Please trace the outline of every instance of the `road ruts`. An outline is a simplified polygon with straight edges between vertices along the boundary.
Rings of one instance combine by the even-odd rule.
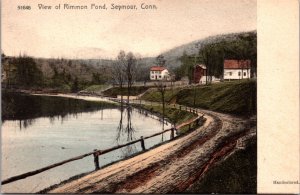
[[[49,193],[177,193],[183,191],[206,172],[214,163],[222,159],[236,148],[236,143],[238,139],[248,134],[250,127],[249,120],[244,119],[224,114],[221,114],[205,110],[201,110],[205,115],[206,120],[203,126],[190,133],[187,135],[146,152],[140,155],[114,164],[94,172],[83,177],[58,186],[46,192]]]

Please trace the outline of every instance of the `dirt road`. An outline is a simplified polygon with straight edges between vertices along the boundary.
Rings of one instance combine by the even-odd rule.
[[[241,143],[246,142],[249,137],[256,135],[255,126],[255,122],[250,120],[204,110],[201,110],[205,115],[206,120],[203,126],[187,135],[127,160],[121,161],[80,178],[61,185],[47,192],[50,193],[177,193],[186,189],[198,179],[215,163],[223,159],[237,149],[237,142]]]

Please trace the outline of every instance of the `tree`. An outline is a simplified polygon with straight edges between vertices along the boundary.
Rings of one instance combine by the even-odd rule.
[[[112,70],[114,81],[118,83],[121,93],[121,116],[118,128],[117,129],[118,134],[117,135],[117,141],[119,141],[120,137],[123,132],[127,134],[127,141],[132,141],[134,138],[134,131],[135,131],[132,125],[131,116],[132,118],[132,109],[129,105],[129,97],[131,93],[131,89],[134,81],[135,80],[136,72],[137,60],[135,56],[134,56],[132,52],[130,52],[126,55],[125,51],[120,51],[115,64]],[[123,86],[127,81],[127,101],[128,105],[126,109],[127,113],[127,124],[124,130],[123,121],[123,93],[122,95],[123,90]],[[129,147],[127,147],[129,154],[133,148]]]
[[[134,70],[134,80],[137,81],[144,81],[144,84],[148,79],[149,81],[149,69],[144,67],[143,68],[142,58],[141,54],[137,53],[135,54],[134,55],[136,60],[136,64]],[[137,74],[138,73],[140,74]]]
[[[189,80],[189,84],[193,83],[192,82],[193,76],[194,57],[193,59],[192,57],[187,55],[186,51],[185,50],[183,54],[179,59],[181,62],[181,66],[177,69],[175,71],[176,77],[177,80],[184,76],[187,76]]]
[[[1,59],[5,58],[6,56],[4,52],[3,51],[2,49],[1,52]]]
[[[124,51],[122,49],[118,54],[116,62],[113,64],[112,71],[112,79],[113,79],[115,83],[117,83],[120,89],[121,93],[121,109],[123,109],[123,95],[122,93],[123,85],[125,81],[125,77],[126,59],[126,55]]]
[[[206,85],[207,85],[211,82],[211,78],[212,70],[211,72],[212,66],[212,62],[211,64],[212,58],[212,52],[213,46],[211,45],[204,45],[206,46],[202,46],[202,47],[199,51],[199,55],[201,59],[201,61],[205,64],[206,68]],[[211,77],[210,78],[210,79],[207,78]]]
[[[134,56],[132,52],[129,52],[126,56],[126,67],[125,72],[127,83],[127,103],[129,103],[129,96],[131,95],[131,91],[134,80],[135,82],[136,70],[137,60],[135,56]]]
[[[217,42],[219,43],[215,43],[202,46],[200,50],[199,51],[200,60],[206,67],[206,84],[210,84],[212,81],[212,76],[220,77],[221,76],[223,72],[224,54],[224,47],[223,42]]]
[[[16,61],[12,62],[16,65],[16,81],[19,86],[37,86],[42,85],[43,79],[43,75],[40,69],[38,68],[36,63],[34,59],[28,56],[24,55],[25,56],[20,56],[14,60]]]
[[[165,98],[166,86],[165,81],[166,81],[164,77],[163,79],[156,83],[155,84],[156,87],[161,96],[161,98],[163,113],[162,119],[163,125],[163,129],[164,131],[165,117]],[[163,57],[164,56],[161,55],[159,56],[158,55],[157,59],[163,59]],[[167,61],[163,60],[163,64],[164,63]],[[161,56],[163,56],[162,57],[159,57]]]
[[[155,85],[157,89],[161,96],[162,108],[163,113],[162,120],[163,124],[163,128],[164,130],[165,116],[165,99],[166,85],[164,81],[165,80],[162,80],[157,83],[155,83]]]
[[[79,86],[78,79],[76,76],[75,78],[72,85],[71,90],[73,93],[77,92],[79,90]]]
[[[166,62],[166,61],[163,55],[161,54],[157,56],[156,59],[156,64],[159,66],[164,66]]]

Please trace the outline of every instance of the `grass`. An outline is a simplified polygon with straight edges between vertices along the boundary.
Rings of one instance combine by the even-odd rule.
[[[159,102],[161,101],[161,93],[156,90],[152,91],[149,91],[145,93],[142,97],[143,100],[145,100]],[[180,90],[178,89],[169,89],[171,90],[166,90],[165,95],[165,101],[168,102],[172,102],[172,100],[175,96]]]
[[[100,91],[108,87],[108,85],[92,85],[90,86],[85,89],[84,90],[84,91],[91,92]]]
[[[255,194],[256,192],[257,176],[256,172],[257,168],[257,145],[256,138],[253,138],[248,145],[244,151],[240,150],[230,156],[224,161],[218,164],[207,172],[203,179],[199,180],[193,184],[190,188],[182,193],[203,193],[208,194],[215,193],[228,194],[226,193],[237,194]]]
[[[105,96],[116,97],[119,95],[126,95],[128,94],[127,89],[126,87],[122,88],[122,89],[119,87],[112,87],[114,88],[110,88],[104,91],[103,92],[103,93]],[[141,86],[133,86],[131,90],[131,94],[129,95],[134,96],[135,96],[140,94],[144,92],[148,89],[149,89],[149,87]]]
[[[165,117],[169,119],[172,123],[178,125],[189,120],[194,118],[198,115],[187,111],[179,110],[175,108],[166,107],[165,110]],[[147,110],[153,112],[153,113],[161,116],[163,112],[162,107],[163,106],[159,106],[141,105],[137,105],[139,106],[143,107],[142,108]],[[181,134],[187,132],[187,127],[180,128],[178,133]]]
[[[251,115],[256,114],[256,80],[246,80],[238,81],[224,82],[212,84],[207,86],[198,86],[194,88],[187,88],[180,90],[174,90],[173,93],[169,90],[167,90],[166,95],[166,101],[169,102],[176,103],[188,106],[207,109],[221,112],[234,114],[241,115]],[[142,99],[150,101],[160,101],[160,94],[156,91],[143,94]],[[194,96],[195,98],[195,107],[194,104]]]
[[[53,88],[52,87],[52,91],[60,92],[63,93],[67,93],[71,92],[71,87],[70,86],[66,84],[63,84],[57,87]]]

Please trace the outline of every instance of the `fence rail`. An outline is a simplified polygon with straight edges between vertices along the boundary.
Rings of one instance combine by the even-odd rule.
[[[141,143],[141,147],[143,151],[146,151],[145,142],[145,140],[156,136],[160,135],[169,131],[171,131],[170,138],[172,141],[175,137],[175,133],[176,129],[178,129],[188,125],[190,130],[193,123],[199,124],[200,119],[204,116],[204,114],[200,115],[199,114],[197,109],[193,109],[191,108],[185,107],[185,110],[188,111],[195,113],[198,113],[198,117],[195,118],[190,121],[187,122],[179,125],[174,128],[174,127],[145,137],[141,136],[141,138],[125,144],[119,145],[103,150],[98,150],[96,149],[92,152],[91,152],[78,156],[59,162],[39,169],[25,173],[8,178],[3,180],[1,183],[3,185],[32,176],[48,170],[62,165],[73,161],[79,160],[88,156],[94,155],[94,160],[95,170],[97,170],[100,168],[99,161],[99,156],[100,156],[107,153],[124,147],[130,145],[140,142]],[[184,110],[182,106],[179,107],[179,108]]]

